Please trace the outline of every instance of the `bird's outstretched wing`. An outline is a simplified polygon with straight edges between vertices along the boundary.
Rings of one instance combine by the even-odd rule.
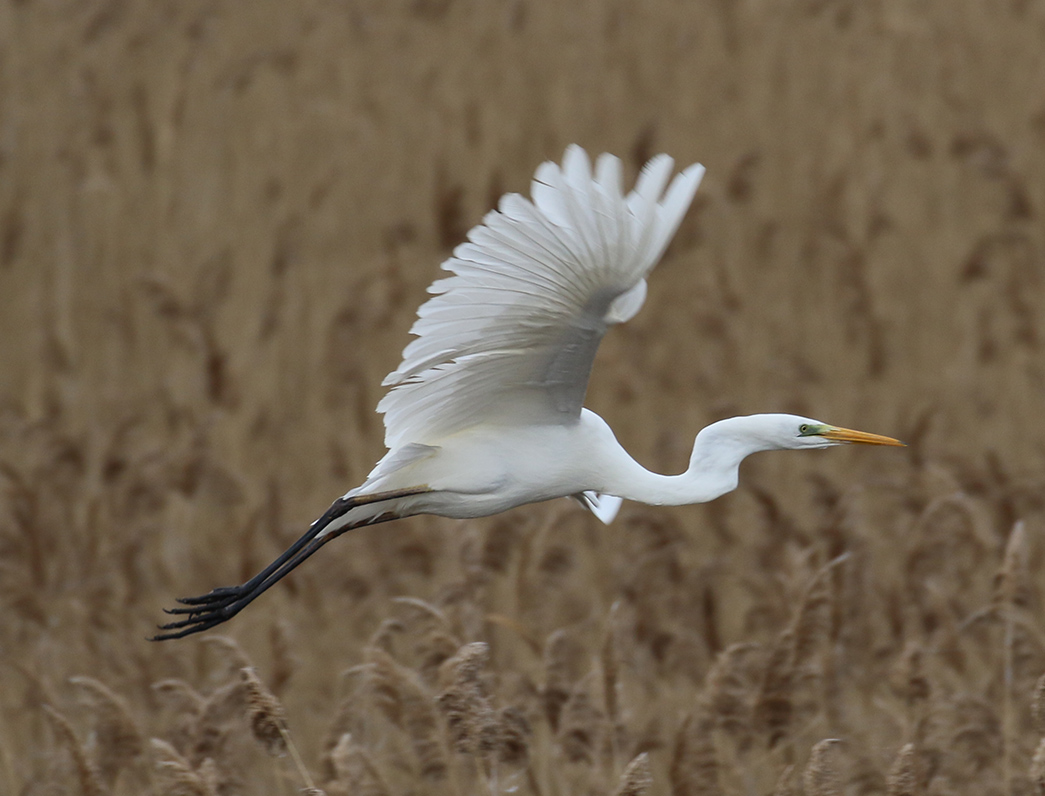
[[[531,201],[517,194],[507,194],[441,266],[454,275],[435,282],[428,291],[436,295],[421,306],[411,333],[418,336],[405,348],[401,365],[382,382],[392,388],[377,407],[385,415],[386,445],[391,449],[407,443],[429,443],[479,423],[523,425],[577,422],[596,350],[609,325],[629,320],[641,307],[646,293],[645,277],[660,258],[691,202],[705,169],[693,164],[668,183],[675,166],[672,158],[660,154],[645,165],[631,194],[622,195],[620,160],[608,154],[599,155],[593,175],[586,151],[575,145],[567,148],[562,165],[544,162],[534,176]]]

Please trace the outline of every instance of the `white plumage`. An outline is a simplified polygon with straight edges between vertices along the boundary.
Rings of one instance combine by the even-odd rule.
[[[646,277],[662,255],[692,201],[705,169],[694,164],[672,178],[674,161],[662,154],[647,163],[630,194],[622,193],[620,160],[606,153],[598,157],[594,169],[582,148],[570,145],[560,166],[549,162],[538,167],[531,189],[532,200],[508,193],[442,266],[453,275],[435,282],[428,291],[435,295],[421,306],[401,363],[383,382],[390,390],[377,407],[384,416],[388,451],[363,484],[338,499],[297,542],[249,582],[185,600],[172,612],[186,617],[163,626],[158,639],[181,637],[226,621],[331,539],[350,529],[418,513],[463,518],[485,516],[522,504],[573,495],[603,522],[611,522],[624,498],[660,505],[708,501],[736,487],[740,461],[761,450],[817,448],[852,442],[899,445],[896,440],[785,414],[754,415],[717,421],[698,433],[686,472],[671,477],[644,469],[624,451],[605,422],[582,405],[597,346],[610,326],[632,318],[646,299]]]
[[[391,450],[410,442],[427,444],[480,423],[523,425],[577,422],[595,352],[608,325],[631,319],[645,299],[645,277],[659,259],[691,203],[705,169],[697,164],[676,176],[665,195],[674,160],[664,154],[652,159],[642,172],[634,191],[626,197],[622,194],[620,160],[606,153],[598,158],[594,176],[586,152],[573,145],[566,152],[562,166],[545,162],[537,171],[531,190],[533,201],[508,193],[441,266],[455,275],[435,282],[428,291],[436,295],[421,306],[411,333],[418,337],[405,348],[402,363],[382,383],[393,388],[377,406],[385,416],[386,444]]]

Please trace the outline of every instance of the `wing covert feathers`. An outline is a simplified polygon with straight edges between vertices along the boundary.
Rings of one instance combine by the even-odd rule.
[[[409,442],[427,443],[482,422],[513,424],[574,422],[578,419],[595,351],[608,325],[633,318],[645,298],[645,277],[663,254],[692,200],[705,169],[693,164],[670,181],[675,162],[660,154],[644,166],[632,193],[622,195],[620,160],[608,154],[599,155],[593,172],[586,151],[573,144],[566,151],[561,166],[549,161],[538,166],[531,188],[532,201],[517,194],[507,194],[441,266],[453,274],[430,285],[433,297],[421,306],[400,366],[382,381],[392,388],[377,407],[385,416],[386,444],[390,449]]]

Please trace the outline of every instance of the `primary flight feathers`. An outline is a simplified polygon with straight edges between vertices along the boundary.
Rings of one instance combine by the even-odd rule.
[[[692,201],[705,170],[693,164],[670,181],[675,161],[667,155],[659,155],[645,165],[631,194],[622,194],[620,160],[609,154],[599,155],[593,172],[586,151],[573,144],[566,151],[562,166],[548,161],[538,168],[531,189],[532,200],[508,193],[441,266],[455,275],[437,281],[428,290],[436,295],[421,306],[411,332],[418,336],[404,350],[402,363],[382,383],[392,387],[377,408],[385,417],[385,443],[390,449],[407,442],[427,443],[480,422],[521,424],[576,421],[580,413],[595,351],[608,326],[631,319],[645,298],[645,277],[662,255]]]

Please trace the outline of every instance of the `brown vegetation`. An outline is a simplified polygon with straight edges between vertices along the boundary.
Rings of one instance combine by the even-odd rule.
[[[806,0],[688,3],[394,0],[276,2],[8,0],[0,9],[0,794],[177,794],[425,794],[920,795],[1045,793],[1045,560],[1045,226],[1045,4],[1031,0]],[[630,170],[659,150],[709,166],[698,200],[653,280],[644,312],[606,339],[588,398],[639,460],[660,471],[680,470],[698,427],[723,415],[783,409],[906,438],[909,449],[767,454],[745,464],[739,491],[709,505],[665,510],[628,505],[608,529],[565,500],[471,523],[421,517],[345,536],[214,635],[158,645],[145,641],[172,598],[243,580],[283,549],[332,499],[360,481],[382,450],[376,402],[438,263],[503,190],[525,191],[534,167],[573,142],[623,155]]]

